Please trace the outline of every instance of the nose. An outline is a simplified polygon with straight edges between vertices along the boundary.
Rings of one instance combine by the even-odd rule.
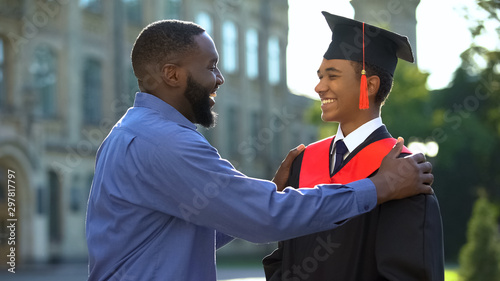
[[[315,90],[320,96],[324,94],[327,90],[326,83],[323,83],[321,78],[320,80],[317,85],[316,84]]]
[[[216,76],[217,80],[217,84],[220,85],[224,84],[225,80],[222,74],[218,68],[217,70],[217,74]]]

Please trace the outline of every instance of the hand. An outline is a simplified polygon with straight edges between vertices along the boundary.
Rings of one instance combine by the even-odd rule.
[[[297,147],[291,150],[290,151],[282,162],[280,166],[276,172],[274,177],[272,180],[276,185],[278,191],[282,191],[284,189],[290,173],[290,169],[292,164],[294,160],[301,152],[305,150],[305,146],[302,144]]]
[[[424,155],[420,153],[411,155],[403,158],[397,158],[402,150],[404,143],[403,138],[399,137],[397,142],[393,149],[383,158],[381,165],[377,174],[370,178],[376,187],[377,193],[377,203],[380,204],[391,200],[404,198],[420,194],[433,194],[432,184],[434,179],[432,172],[432,167],[431,163],[427,162]]]

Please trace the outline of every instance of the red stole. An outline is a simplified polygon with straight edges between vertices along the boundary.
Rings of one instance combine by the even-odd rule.
[[[318,184],[328,184],[330,183],[345,184],[368,177],[379,168],[383,158],[394,146],[397,140],[393,138],[388,138],[379,140],[368,145],[360,151],[332,177],[330,177],[330,147],[333,137],[329,137],[309,145],[304,152],[299,179],[299,188],[306,187],[311,188]],[[402,153],[411,153],[405,146]]]

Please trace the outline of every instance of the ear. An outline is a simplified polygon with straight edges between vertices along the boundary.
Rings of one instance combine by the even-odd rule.
[[[380,79],[378,76],[374,75],[367,77],[367,81],[368,95],[371,100],[373,100],[375,97],[379,89],[380,85]]]
[[[180,84],[181,86],[182,72],[179,66],[175,64],[165,64],[161,69],[161,77],[164,82],[168,85],[172,87],[179,87]]]

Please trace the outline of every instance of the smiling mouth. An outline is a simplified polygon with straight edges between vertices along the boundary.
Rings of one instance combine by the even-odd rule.
[[[321,105],[329,104],[330,103],[334,103],[332,102],[336,101],[336,99],[322,99],[321,101]]]
[[[217,95],[215,91],[213,93],[209,94],[210,102],[210,107],[213,107],[214,106],[216,102],[215,103],[215,98]]]

